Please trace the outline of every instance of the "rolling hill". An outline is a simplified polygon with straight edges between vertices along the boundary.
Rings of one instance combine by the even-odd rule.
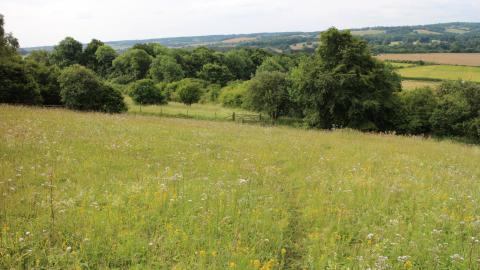
[[[456,22],[451,23],[411,26],[381,27],[372,27],[357,29],[350,29],[353,34],[360,36],[370,43],[373,53],[395,53],[418,52],[480,52],[480,23],[472,23]],[[311,52],[316,47],[320,31],[314,32],[287,32],[220,35],[163,38],[136,40],[110,41],[106,43],[119,51],[127,49],[138,43],[159,43],[169,47],[178,48],[205,46],[221,50],[226,50],[237,47],[246,46],[258,47],[280,52],[295,52],[302,51]],[[39,49],[52,50],[53,46],[22,48],[23,53]]]

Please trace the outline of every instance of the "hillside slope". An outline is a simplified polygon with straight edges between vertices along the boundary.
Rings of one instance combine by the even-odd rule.
[[[455,143],[387,135],[372,135],[351,131],[327,132],[162,118],[86,113],[0,105],[0,183],[1,193],[0,221],[1,227],[0,268],[107,268],[226,269],[271,269],[275,267],[292,269],[359,268],[427,269],[432,267],[463,269],[473,268],[480,255],[477,239],[480,228],[480,205],[477,200],[480,189],[480,148]]]

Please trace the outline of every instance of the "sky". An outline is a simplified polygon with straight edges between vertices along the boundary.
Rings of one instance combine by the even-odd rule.
[[[80,0],[0,0],[0,13],[5,16],[5,28],[7,32],[12,32],[19,40],[22,47],[54,45],[68,35],[84,43],[96,38],[105,41],[140,39],[217,34],[233,34],[267,32],[304,31],[320,31],[332,26],[343,29],[376,26],[417,25],[446,22],[480,22],[480,0],[292,0]]]

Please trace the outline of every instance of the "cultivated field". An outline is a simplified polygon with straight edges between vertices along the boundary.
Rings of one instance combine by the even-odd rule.
[[[414,90],[420,88],[429,87],[434,88],[440,85],[440,82],[423,81],[411,80],[402,80],[402,89],[407,90]]]
[[[376,57],[383,60],[411,61],[423,61],[433,63],[449,65],[457,65],[476,66],[480,66],[480,53],[428,53],[424,54],[383,54]]]
[[[372,135],[351,131],[318,132],[287,128],[267,128],[238,124],[140,116],[112,115],[6,106],[0,107],[0,269],[308,269],[476,269],[480,256],[480,206],[478,199],[480,192],[480,148],[455,143],[387,135]]]
[[[457,66],[441,65],[432,65],[428,66],[418,66],[407,68],[402,68],[397,71],[402,77],[407,78],[423,78],[427,79],[450,80],[465,80],[477,82],[480,82],[480,67]]]

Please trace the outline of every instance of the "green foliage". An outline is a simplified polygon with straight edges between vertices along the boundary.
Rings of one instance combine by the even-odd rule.
[[[247,50],[231,50],[225,54],[225,63],[228,68],[235,79],[240,80],[247,80],[251,78],[252,74],[255,74],[256,66]]]
[[[263,63],[258,67],[256,71],[257,73],[264,72],[272,72],[276,71],[281,72],[287,72],[295,66],[295,64],[293,60],[289,57],[285,55],[275,55],[265,59]]]
[[[242,82],[238,81],[231,83],[227,86],[222,89],[218,99],[223,106],[237,108],[243,108],[248,107],[247,96],[250,81]]]
[[[60,73],[60,69],[54,65],[50,65],[37,57],[29,57],[26,59],[26,63],[28,71],[32,76],[38,85],[39,89],[44,105],[62,105],[60,93],[60,86],[58,80]],[[40,59],[40,62],[35,61]]]
[[[292,72],[292,80],[299,101],[304,107],[305,119],[310,126],[323,128],[340,127],[349,127],[364,130],[386,130],[392,128],[393,100],[392,93],[400,89],[400,78],[391,68],[376,60],[371,56],[364,41],[354,37],[347,31],[342,31],[332,28],[322,34],[318,53],[313,57],[302,61],[297,69]]]
[[[97,72],[99,71],[99,63],[96,56],[96,51],[97,53],[98,48],[105,45],[102,41],[96,39],[92,39],[90,43],[89,42],[83,52],[83,59],[82,64],[88,68],[93,70]]]
[[[204,87],[204,84],[200,81],[192,79],[185,79],[181,81],[178,84],[176,91],[176,95],[178,98],[178,100],[186,105],[190,105],[199,101],[202,95]]]
[[[213,63],[209,63],[204,65],[197,75],[200,78],[204,80],[215,84],[219,84],[223,86],[227,84],[227,82],[228,82],[233,79],[233,77],[230,71],[226,66]]]
[[[413,90],[414,91],[405,91],[398,94],[399,99],[397,120],[397,131],[407,134],[430,134],[432,131],[430,120],[431,116],[437,105],[436,98],[432,89],[427,87]]]
[[[184,73],[181,66],[176,61],[173,57],[169,56],[163,56],[161,55],[156,57],[153,61],[151,65],[150,71],[150,76],[157,82],[171,82],[180,80],[184,78]]]
[[[99,111],[111,113],[116,113],[126,111],[126,106],[123,100],[121,93],[112,87],[107,85],[101,81],[94,72],[80,65],[73,65],[66,68],[61,72],[59,79],[62,101],[67,108],[84,111]]]
[[[83,63],[83,59],[82,44],[71,37],[67,37],[60,42],[57,46],[55,46],[52,52],[52,58],[57,65],[63,68],[75,64],[79,64]]]
[[[5,58],[0,61],[0,103],[23,104],[35,105],[42,103],[42,98],[40,92],[39,87],[31,73],[29,71],[25,64],[21,59],[12,57],[13,58]]]
[[[144,105],[157,104],[159,105],[168,103],[165,96],[152,80],[148,79],[144,79],[134,82],[130,87],[129,94],[135,102],[135,103]]]
[[[0,16],[0,59],[4,57],[8,57],[14,55],[16,55],[19,48],[19,43],[17,39],[10,33],[5,33],[4,26],[4,17],[1,13]]]
[[[216,84],[209,84],[205,89],[200,101],[202,103],[217,103],[218,101],[219,96],[221,92],[222,88],[220,85]]]
[[[148,53],[143,50],[139,49],[131,49],[116,58],[113,62],[113,76],[118,78],[118,83],[127,83],[132,82],[136,80],[144,79],[148,72],[150,65],[152,61],[151,57]]]
[[[35,50],[37,51],[33,51],[26,56],[25,59],[25,60],[29,62],[33,62],[44,65],[49,66],[55,65],[54,64],[54,63],[50,53],[48,51],[42,50]]]
[[[469,82],[458,81],[443,83],[438,90],[438,104],[431,117],[431,123],[436,134],[443,136],[451,136],[466,137],[468,138],[480,142],[480,137],[478,133],[478,120],[480,116],[480,85],[475,83]]]
[[[98,47],[95,53],[96,62],[97,64],[97,68],[96,70],[101,76],[106,77],[111,73],[112,69],[112,64],[115,59],[117,55],[116,51],[111,47],[107,45],[103,45],[99,47]]]
[[[278,71],[266,72],[256,73],[256,75],[248,85],[247,100],[248,98],[249,107],[256,111],[267,113],[273,120],[277,120],[279,116],[285,115],[288,110],[289,102],[289,95],[288,91],[289,83],[286,74]]]

